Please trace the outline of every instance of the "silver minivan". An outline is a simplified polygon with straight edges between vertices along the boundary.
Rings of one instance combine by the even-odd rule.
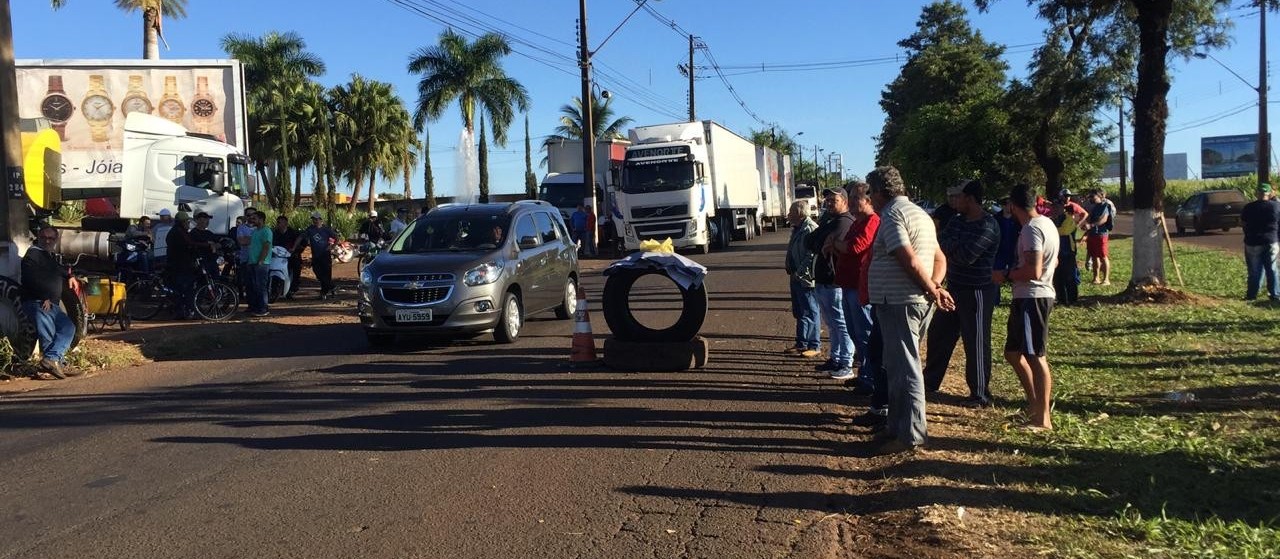
[[[442,205],[411,223],[361,272],[357,313],[371,345],[385,345],[394,341],[396,334],[424,333],[463,334],[492,330],[496,342],[508,343],[516,341],[527,316],[553,309],[558,319],[573,317],[577,301],[578,267],[576,248],[557,208],[546,202],[526,200],[509,204]]]

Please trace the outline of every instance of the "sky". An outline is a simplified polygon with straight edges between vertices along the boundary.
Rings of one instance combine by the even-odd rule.
[[[773,125],[797,137],[806,161],[838,154],[846,174],[862,175],[873,168],[875,140],[885,117],[878,104],[881,90],[899,74],[904,52],[896,43],[913,32],[924,2],[901,0],[798,0],[782,4],[760,0],[651,0],[639,11],[635,0],[588,0],[588,34],[598,88],[611,92],[615,114],[632,117],[636,125],[676,122],[687,119],[687,80],[676,66],[688,62],[688,33],[707,47],[696,52],[696,117],[715,120],[742,135]],[[415,102],[417,77],[405,67],[412,51],[436,44],[440,33],[449,26],[469,36],[491,30],[508,35],[515,52],[503,61],[506,72],[525,86],[532,100],[529,115],[535,175],[543,176],[537,144],[558,125],[559,109],[582,91],[576,57],[578,2],[571,0],[217,0],[189,0],[187,19],[166,19],[164,30],[169,49],[161,48],[161,59],[226,59],[218,43],[228,33],[260,35],[270,31],[296,31],[328,68],[318,81],[329,87],[346,82],[353,73],[390,83],[410,108]],[[1235,24],[1232,45],[1212,54],[1250,82],[1249,86],[1211,59],[1172,59],[1168,153],[1187,152],[1192,179],[1200,173],[1200,137],[1257,132],[1258,22],[1257,11],[1238,7],[1227,12]],[[11,0],[16,56],[20,59],[128,59],[141,57],[140,14],[122,12],[105,0],[79,0],[56,12],[43,0]],[[1000,0],[985,14],[966,2],[972,24],[988,40],[1006,45],[1011,77],[1022,75],[1045,27],[1023,0]],[[456,191],[456,148],[462,124],[455,109],[429,125],[432,165],[438,195],[451,195]],[[490,181],[492,193],[523,192],[523,120],[513,122],[506,147],[490,146]],[[423,193],[421,166],[412,178],[415,197]],[[1099,115],[1101,121],[1114,127],[1116,108]],[[378,189],[403,192],[401,181]]]

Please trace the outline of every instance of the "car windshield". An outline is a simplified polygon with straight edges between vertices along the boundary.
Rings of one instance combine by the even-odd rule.
[[[397,254],[461,251],[490,250],[501,246],[506,238],[510,223],[510,217],[504,214],[495,215],[468,215],[428,216],[417,220],[408,226],[394,241],[389,252]]]
[[[584,187],[580,181],[579,183],[562,183],[544,184],[540,186],[539,199],[546,201],[559,208],[573,208],[582,203]]]

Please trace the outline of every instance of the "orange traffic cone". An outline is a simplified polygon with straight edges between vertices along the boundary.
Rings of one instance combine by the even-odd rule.
[[[575,322],[569,366],[576,367],[595,366],[599,361],[591,326],[587,300],[584,293],[579,292],[575,313]]]

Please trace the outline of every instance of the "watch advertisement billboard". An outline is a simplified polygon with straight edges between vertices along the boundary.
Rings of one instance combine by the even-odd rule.
[[[242,64],[234,60],[17,60],[18,114],[25,129],[53,129],[61,140],[62,164],[62,184],[64,188],[90,188],[119,187],[123,177],[124,118],[133,111],[153,114],[181,125],[191,133],[205,135],[247,151]]]
[[[1240,135],[1205,137],[1201,138],[1201,176],[1207,179],[1250,175],[1257,170],[1257,133]]]

